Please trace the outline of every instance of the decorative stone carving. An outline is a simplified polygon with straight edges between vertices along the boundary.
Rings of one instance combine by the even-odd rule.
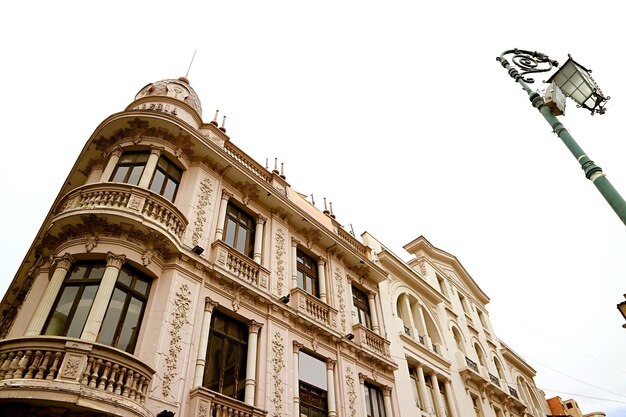
[[[274,408],[273,417],[283,417],[283,405],[284,387],[282,375],[283,369],[285,368],[284,349],[284,340],[282,336],[279,332],[275,332],[272,341],[272,374],[274,390],[273,396],[271,400]]]
[[[198,406],[197,417],[209,417],[209,411],[210,405],[208,402],[200,400]]]
[[[81,361],[82,363],[81,357],[75,356],[71,356],[73,357],[69,357],[65,364],[64,368],[61,373],[62,377],[71,379],[75,378],[80,374],[81,370]]]
[[[183,154],[189,158],[193,158],[193,145],[189,135],[184,135],[180,132],[176,135],[172,134],[166,129],[162,127],[151,127],[148,121],[137,118],[128,122],[129,127],[117,130],[114,134],[108,137],[100,136],[100,138],[94,140],[96,149],[104,153],[111,149],[113,145],[124,140],[139,141],[143,138],[147,138],[151,137],[161,139],[172,144],[175,149],[182,155]]]
[[[364,265],[359,264],[351,267],[350,269],[356,273],[361,279],[366,278],[369,276],[370,272],[370,267],[366,265]]]
[[[284,232],[282,228],[278,228],[276,232],[275,239],[276,272],[276,287],[278,295],[283,294],[285,276],[285,263],[284,258],[286,253],[285,246],[285,237]]]
[[[424,276],[425,276],[427,272],[426,269],[426,264],[425,262],[426,258],[422,256],[423,257],[418,258],[417,263],[417,264],[419,268],[419,272]]]
[[[344,286],[343,277],[340,268],[335,268],[335,276],[337,296],[339,304],[339,311],[341,319],[341,332],[345,332],[346,326],[346,309],[344,295]]]
[[[235,188],[241,192],[243,201],[247,205],[251,201],[257,201],[259,194],[259,189],[256,184],[252,184],[246,181],[245,183],[239,182],[235,184]]]
[[[318,229],[308,228],[303,228],[298,232],[304,236],[307,242],[306,244],[309,249],[310,249],[320,241],[320,233]]]
[[[346,367],[346,374],[345,379],[348,392],[348,405],[351,417],[355,417],[357,411],[356,404],[357,398],[355,382],[354,373],[351,367]]]
[[[168,397],[171,390],[171,384],[176,376],[177,372],[178,355],[182,349],[180,332],[183,326],[189,323],[188,318],[188,314],[191,307],[191,291],[186,283],[180,286],[175,295],[174,302],[174,310],[172,313],[170,335],[170,340],[168,354],[165,359],[166,369],[163,377],[162,390],[162,396]]]
[[[194,221],[194,229],[192,237],[192,245],[198,245],[203,232],[206,219],[206,210],[207,206],[210,206],[210,200],[213,189],[212,188],[212,183],[209,177],[201,181],[198,193],[198,198],[196,206],[196,218]]]

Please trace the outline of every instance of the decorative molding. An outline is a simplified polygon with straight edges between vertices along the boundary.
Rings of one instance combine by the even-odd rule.
[[[357,411],[356,406],[357,396],[356,392],[355,380],[352,368],[347,366],[346,370],[346,374],[345,379],[348,391],[348,402],[350,414],[351,417],[355,417]]]
[[[366,278],[369,276],[370,272],[371,271],[369,266],[367,265],[363,265],[359,264],[351,267],[350,269],[356,273],[361,279]]]
[[[201,181],[198,193],[198,200],[196,206],[196,218],[194,221],[194,229],[192,237],[192,243],[194,246],[198,244],[202,236],[206,219],[206,207],[211,205],[210,200],[213,190],[211,181],[208,177]]]
[[[285,369],[284,348],[284,340],[282,336],[279,332],[275,332],[272,341],[272,362],[274,394],[271,400],[274,407],[273,417],[283,417],[283,403],[284,389],[283,378],[281,377],[284,367]],[[295,342],[294,344],[294,350],[295,348]]]
[[[62,373],[62,377],[74,379],[80,374],[81,363],[83,358],[79,356],[70,356],[64,366]]]
[[[242,193],[242,197],[243,203],[247,205],[251,201],[257,201],[259,196],[259,188],[256,184],[252,184],[246,181],[245,183],[239,182],[235,183],[235,188]]]
[[[188,317],[188,313],[191,307],[191,291],[186,283],[180,286],[175,295],[174,304],[175,308],[172,314],[169,349],[168,354],[165,360],[166,366],[166,370],[163,377],[162,390],[163,397],[168,397],[171,391],[171,384],[177,374],[177,369],[178,355],[182,349],[180,332],[183,326],[189,323]]]
[[[427,272],[426,269],[426,258],[423,256],[417,259],[417,264],[420,270],[421,275],[425,276]]]
[[[209,417],[209,413],[210,405],[208,402],[200,400],[198,406],[197,417]]]
[[[305,237],[306,241],[306,246],[310,249],[320,241],[320,232],[318,229],[310,228],[304,228],[300,230],[299,229],[299,233]]]
[[[335,270],[335,277],[337,292],[337,296],[339,304],[339,311],[341,319],[341,333],[345,332],[346,328],[346,309],[344,297],[344,286],[343,277],[340,268],[337,267]]]
[[[284,232],[282,228],[278,228],[276,231],[275,240],[276,271],[276,284],[277,294],[279,295],[283,294],[285,275],[285,264],[284,257],[286,253],[285,246],[285,237]]]
[[[141,142],[143,139],[151,137],[161,139],[171,144],[175,151],[177,157],[184,155],[191,159],[193,156],[193,145],[190,135],[185,135],[180,132],[176,135],[170,133],[168,129],[161,127],[151,127],[149,122],[135,117],[134,121],[128,121],[129,127],[117,130],[114,134],[108,137],[101,136],[93,141],[96,146],[96,150],[100,151],[104,154],[110,151],[115,144],[127,140],[131,141],[136,144]]]

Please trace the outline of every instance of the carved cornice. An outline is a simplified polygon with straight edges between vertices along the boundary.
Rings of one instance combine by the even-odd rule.
[[[315,245],[319,243],[321,235],[320,236],[320,231],[318,229],[308,228],[304,228],[300,230],[299,231],[300,234],[305,237],[306,241],[306,246],[310,249]]]
[[[251,201],[257,201],[259,196],[259,188],[257,184],[250,183],[246,181],[245,183],[239,182],[235,183],[235,188],[242,193],[242,197],[243,203],[247,205]]]

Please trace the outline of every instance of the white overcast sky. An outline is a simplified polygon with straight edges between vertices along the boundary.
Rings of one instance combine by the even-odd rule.
[[[314,195],[318,208],[326,196],[340,222],[352,225],[357,235],[367,230],[406,260],[410,257],[401,247],[421,234],[436,246],[455,255],[492,300],[487,307],[497,335],[537,369],[536,383],[548,396],[575,397],[584,411],[605,410],[610,417],[626,416],[626,330],[616,306],[626,291],[626,230],[559,139],[495,59],[506,48],[540,50],[563,64],[569,54],[590,69],[604,92],[612,97],[606,115],[594,116],[570,103],[563,123],[621,193],[626,196],[626,97],[623,14],[620,2],[546,1],[509,2],[463,1],[338,1],[124,2],[9,1],[0,5],[0,77],[3,81],[0,108],[3,154],[0,175],[0,291],[5,291],[82,146],[102,119],[125,108],[146,83],[185,75],[194,50],[198,51],[188,77],[202,100],[205,121],[211,120],[216,109],[227,116],[226,128],[234,143],[261,163],[278,157],[294,190]]]

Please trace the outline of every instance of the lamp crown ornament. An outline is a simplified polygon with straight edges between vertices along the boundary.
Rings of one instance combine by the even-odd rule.
[[[540,52],[524,50],[515,48],[504,52],[497,59],[508,71],[510,76],[516,80],[530,85],[536,81],[527,74],[547,72],[557,69],[546,82],[551,84],[548,90],[552,96],[564,95],[577,103],[577,107],[587,108],[593,116],[595,113],[602,114],[606,112],[606,103],[611,97],[605,96],[591,75],[591,71],[572,59],[571,55],[568,55],[568,60],[560,68],[557,61]],[[564,107],[555,112],[556,116],[563,114]],[[504,57],[511,56],[511,63]],[[554,110],[554,106],[549,106]]]

